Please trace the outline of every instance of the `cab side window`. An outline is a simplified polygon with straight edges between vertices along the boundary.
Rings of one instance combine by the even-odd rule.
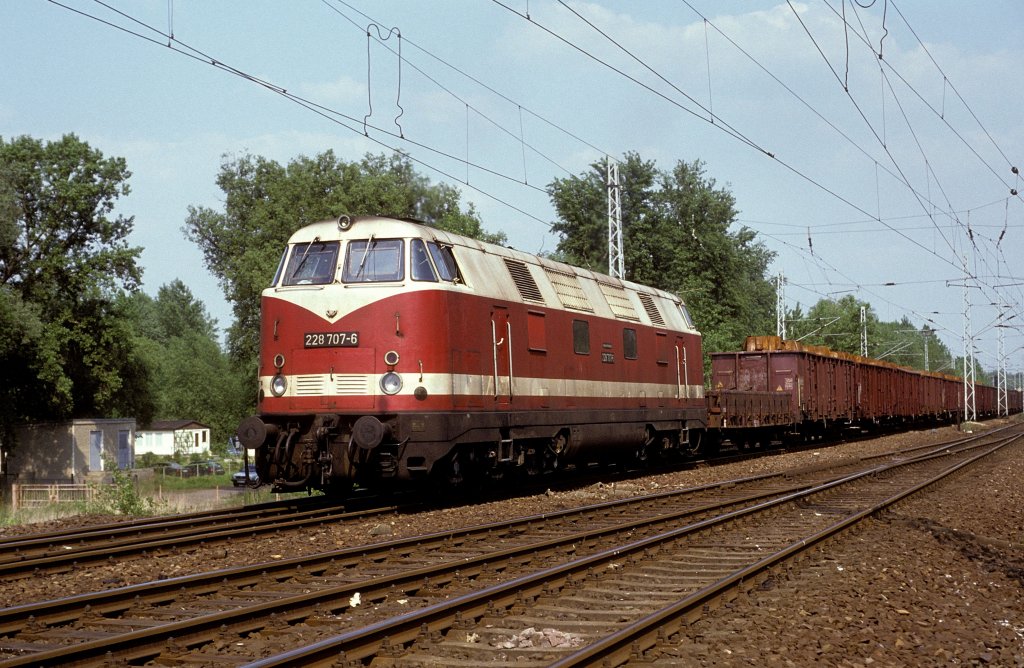
[[[440,274],[442,280],[449,282],[464,282],[457,264],[451,247],[440,245],[435,242],[428,242],[427,245],[431,257]]]
[[[623,328],[623,357],[626,359],[637,359],[637,333],[635,329],[629,328]]]
[[[411,239],[410,246],[411,272],[413,280],[420,281],[437,282],[438,279],[430,259],[424,243],[421,239]]]
[[[573,336],[574,352],[577,354],[586,355],[590,353],[589,322],[581,320],[573,320]]]

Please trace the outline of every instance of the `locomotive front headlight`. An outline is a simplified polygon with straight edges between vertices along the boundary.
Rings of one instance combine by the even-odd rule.
[[[271,381],[271,392],[276,397],[280,397],[284,395],[287,389],[287,379],[282,374],[276,374]]]
[[[383,392],[389,395],[393,395],[397,393],[402,389],[403,383],[400,375],[393,371],[389,371],[383,375],[380,382],[380,386]]]

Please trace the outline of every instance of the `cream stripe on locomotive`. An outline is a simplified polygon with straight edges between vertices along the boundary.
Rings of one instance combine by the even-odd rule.
[[[396,396],[412,396],[417,387],[424,387],[431,396],[465,395],[492,396],[555,397],[681,399],[704,399],[704,385],[676,385],[672,384],[611,382],[579,379],[514,378],[510,389],[507,377],[499,378],[497,393],[493,375],[447,374],[423,373],[413,373],[403,376],[404,384]],[[388,396],[379,387],[380,374],[333,374],[286,375],[288,385],[284,397],[351,396]],[[271,376],[262,376],[259,382],[269,396]]]

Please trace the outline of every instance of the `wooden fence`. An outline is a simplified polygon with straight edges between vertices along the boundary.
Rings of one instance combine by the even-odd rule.
[[[11,488],[11,494],[12,510],[43,507],[53,504],[72,503],[86,503],[92,501],[98,491],[99,486],[86,484],[57,483],[53,484],[13,484]]]

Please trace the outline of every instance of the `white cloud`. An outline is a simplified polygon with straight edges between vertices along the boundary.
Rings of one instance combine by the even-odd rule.
[[[356,116],[356,111],[366,107],[367,101],[367,85],[365,79],[359,80],[343,75],[332,81],[308,82],[299,85],[296,89],[299,95],[321,105]]]

